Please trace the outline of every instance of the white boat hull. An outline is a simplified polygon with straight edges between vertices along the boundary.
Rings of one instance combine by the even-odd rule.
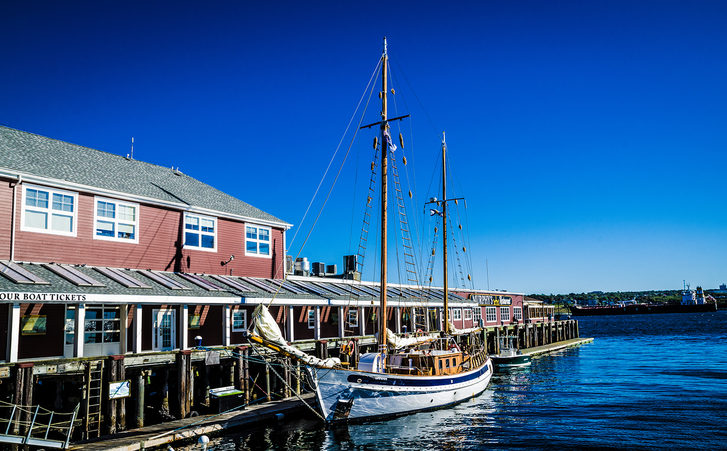
[[[354,421],[401,415],[418,411],[434,409],[460,402],[478,395],[486,389],[493,373],[493,365],[488,357],[484,366],[477,369],[456,375],[436,376],[418,376],[387,374],[348,370],[308,368],[314,381],[321,412],[327,422]]]

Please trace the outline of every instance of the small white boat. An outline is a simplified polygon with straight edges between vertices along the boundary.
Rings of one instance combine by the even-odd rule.
[[[515,337],[509,336],[500,337],[500,351],[498,354],[490,356],[492,361],[497,368],[523,367],[531,364],[531,359],[530,355],[524,354],[516,347],[515,341]]]

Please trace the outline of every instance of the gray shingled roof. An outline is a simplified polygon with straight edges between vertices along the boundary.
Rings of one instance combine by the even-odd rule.
[[[175,172],[168,168],[81,146],[6,127],[0,125],[0,167],[25,173],[153,199],[166,202],[183,203],[193,207],[198,207],[235,215],[284,224],[285,222],[263,211],[182,173]]]

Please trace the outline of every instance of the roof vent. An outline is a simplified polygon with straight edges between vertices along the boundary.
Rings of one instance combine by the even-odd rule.
[[[172,165],[172,171],[174,174],[175,175],[180,176],[184,174],[179,170],[179,167],[175,168]]]

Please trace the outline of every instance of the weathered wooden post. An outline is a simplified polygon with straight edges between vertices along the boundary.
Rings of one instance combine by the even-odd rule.
[[[120,432],[126,430],[126,398],[119,398],[117,401],[117,432]],[[120,361],[119,359],[117,370],[117,381],[126,381],[126,372],[125,361],[122,355]]]
[[[265,363],[265,378],[266,388],[265,392],[267,401],[271,401],[271,386],[270,371],[270,367],[269,363]]]
[[[162,384],[161,391],[162,399],[160,409],[161,415],[163,418],[167,418],[171,417],[170,409],[169,404],[169,386],[168,382],[169,372],[165,366],[164,368],[160,369],[162,377]]]
[[[134,380],[137,399],[136,410],[136,427],[139,428],[144,427],[145,405],[145,385],[146,379],[144,370],[140,370]]]
[[[105,428],[108,434],[112,435],[124,429],[125,423],[125,419],[123,420],[124,424],[120,426],[121,419],[125,417],[125,409],[124,398],[111,399],[110,392],[106,404]],[[113,355],[108,357],[108,363],[105,367],[107,384],[114,382],[123,382],[125,370],[124,368],[124,355]],[[106,388],[102,392],[107,392]]]
[[[283,390],[283,394],[285,398],[291,397],[292,396],[290,387],[292,382],[291,373],[291,360],[289,357],[285,357],[283,361],[284,365],[284,376],[285,386]]]
[[[353,368],[357,368],[358,363],[360,356],[360,347],[359,340],[358,338],[354,338],[350,340],[353,344],[353,348],[350,361],[351,363],[350,367]]]
[[[327,359],[328,357],[328,341],[326,340],[318,340],[316,343],[316,347],[315,351],[316,355],[319,359]]]
[[[245,404],[250,403],[250,391],[249,368],[249,348],[246,346],[237,347],[237,360],[235,368],[235,382],[236,389],[242,390]]]
[[[188,417],[191,411],[191,383],[192,375],[191,354],[191,350],[181,350],[176,355],[176,366],[178,379],[178,398],[179,410],[178,415],[180,419]]]
[[[32,398],[34,381],[33,372],[34,363],[20,363],[16,365],[15,391],[13,401],[14,404],[21,406],[30,406],[33,402]],[[25,424],[30,423],[30,408],[24,408],[16,416],[18,420],[13,426],[13,433],[16,435],[27,433],[25,426],[20,427],[20,423]]]
[[[576,320],[574,320],[575,324],[575,338],[579,338],[580,337],[579,328],[579,322]]]
[[[490,349],[491,349],[491,353],[495,354],[499,353],[498,347],[499,343],[499,338],[500,332],[499,328],[495,328],[494,334],[491,334],[491,339],[494,340]]]
[[[301,395],[301,367],[300,362],[296,360],[295,375],[296,380],[295,391],[297,395]]]

